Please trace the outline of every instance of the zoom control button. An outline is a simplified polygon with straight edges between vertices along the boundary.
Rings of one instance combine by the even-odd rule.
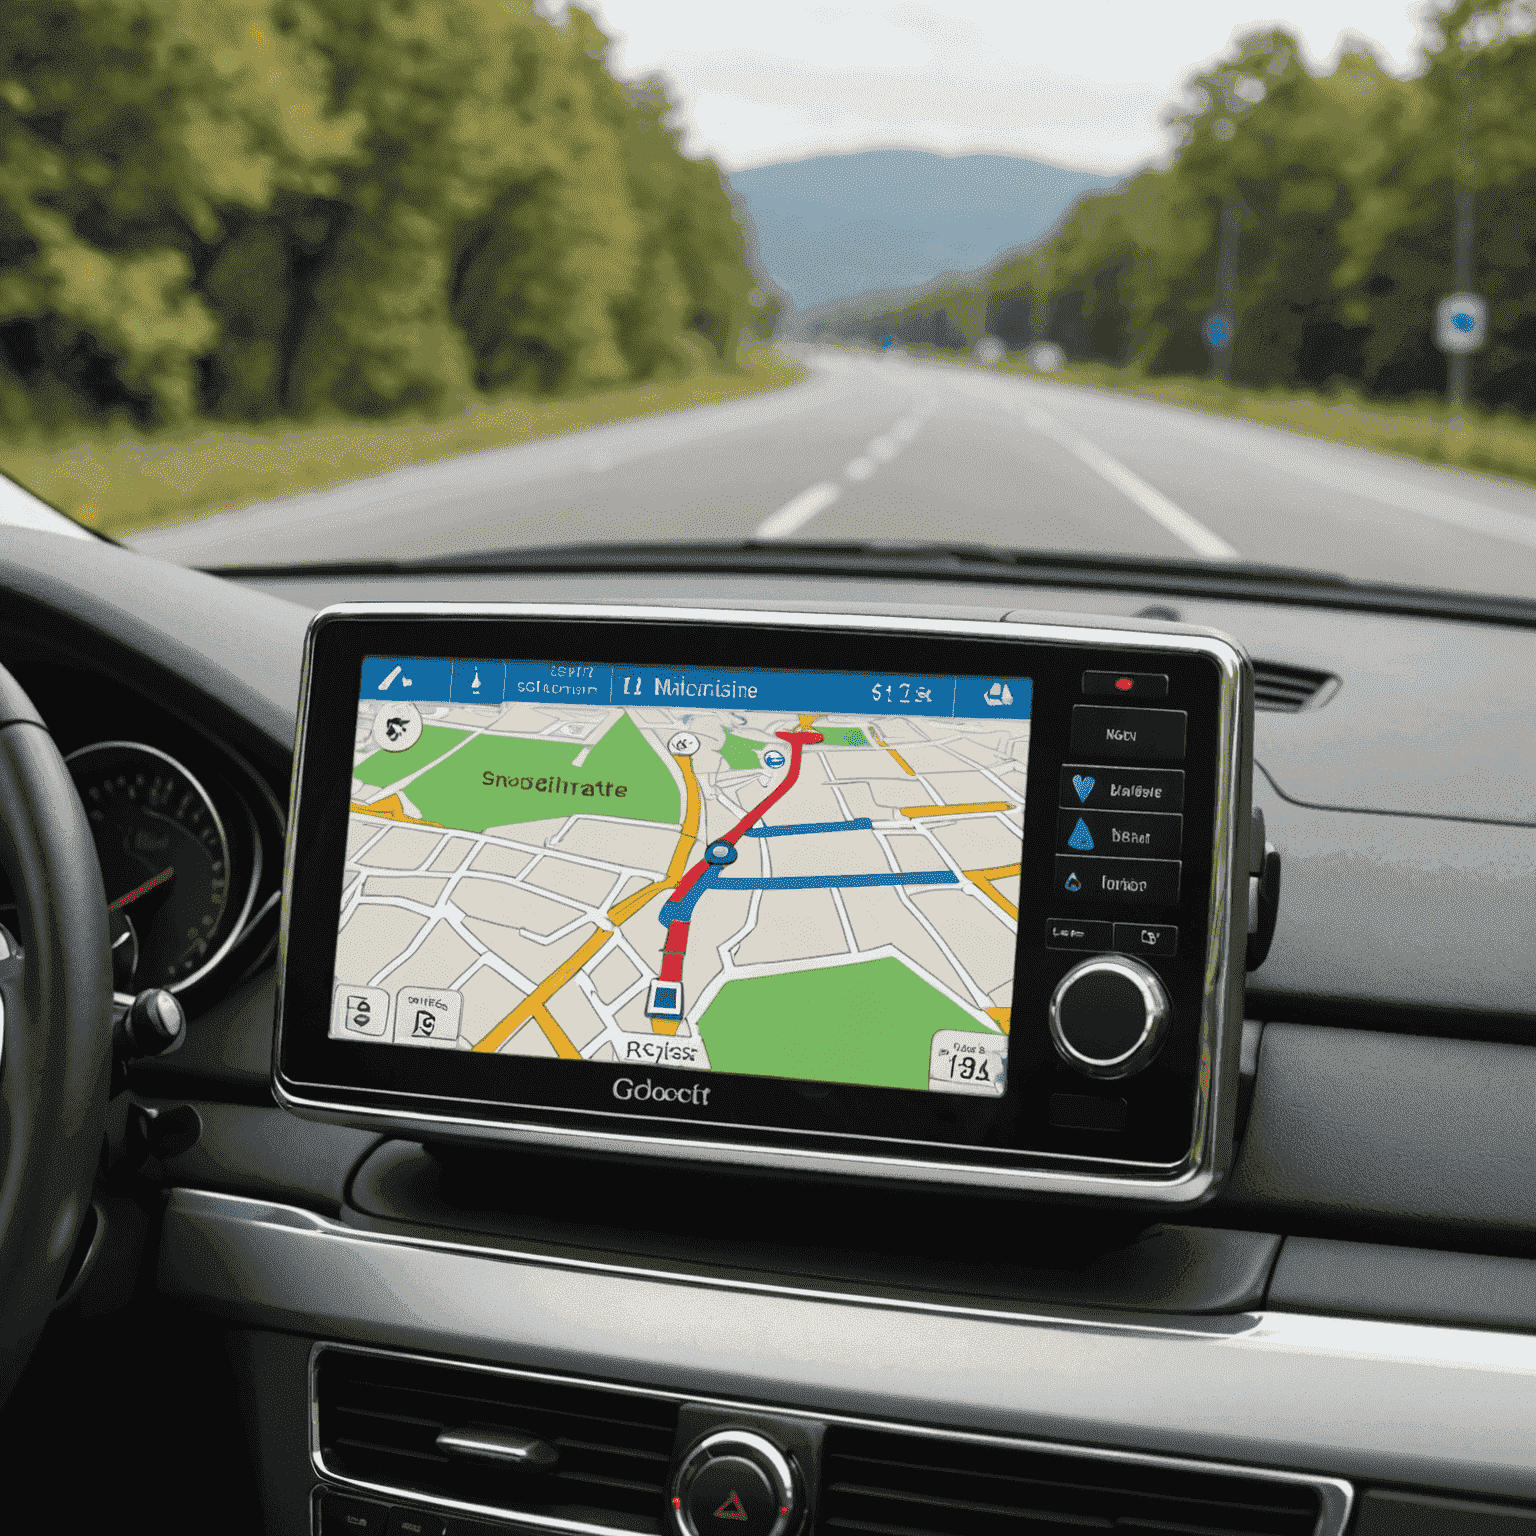
[[[1177,953],[1179,928],[1173,925],[1141,924],[1118,922],[1113,925],[1113,948],[1126,953],[1170,957]]]
[[[1049,1007],[1049,1029],[1060,1059],[1073,1069],[1097,1080],[1129,1077],[1149,1065],[1162,1046],[1171,1015],[1171,1005],[1158,977],[1141,962],[1117,954],[1086,959],[1068,971],[1054,990]]]
[[[1133,762],[1179,761],[1185,757],[1188,714],[1180,710],[1120,708],[1111,706],[1075,705],[1072,711],[1070,744],[1073,753]]]
[[[1107,858],[1073,855],[1056,855],[1054,878],[1057,898],[1097,904],[1167,906],[1176,905],[1179,899],[1182,868],[1180,860]]]

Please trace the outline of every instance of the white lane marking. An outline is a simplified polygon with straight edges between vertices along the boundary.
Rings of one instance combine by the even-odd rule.
[[[840,488],[831,481],[814,485],[794,498],[763,521],[754,532],[753,538],[770,540],[789,537],[834,502],[840,493]]]
[[[863,482],[872,477],[881,463],[887,463],[896,457],[902,446],[914,437],[935,407],[933,402],[926,402],[901,417],[883,434],[870,442],[863,453],[850,461],[844,468],[844,477],[851,482]],[[842,490],[838,484],[828,481],[810,487],[764,520],[753,533],[754,539],[769,540],[789,537],[836,500]]]
[[[1150,517],[1203,558],[1214,560],[1234,560],[1240,558],[1238,551],[1109,454],[1048,413],[1033,406],[1026,406],[1023,413],[1031,428],[1055,440],[1082,463],[1140,507]]]
[[[1275,452],[1272,444],[1254,441],[1244,450],[1265,459],[1282,472],[1342,492],[1478,534],[1536,548],[1536,517],[1426,486],[1408,484],[1379,471],[1343,462],[1343,454],[1326,456],[1335,462],[1322,462],[1324,454],[1303,457],[1293,451]]]

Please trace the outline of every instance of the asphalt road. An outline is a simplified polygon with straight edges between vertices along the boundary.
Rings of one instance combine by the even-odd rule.
[[[881,538],[1274,562],[1353,576],[1530,596],[1536,593],[1536,488],[1405,461],[1241,421],[1043,380],[996,376],[968,368],[825,351],[808,354],[810,379],[772,394],[450,460],[135,536],[134,547],[181,563],[216,566],[431,555],[575,541]]]

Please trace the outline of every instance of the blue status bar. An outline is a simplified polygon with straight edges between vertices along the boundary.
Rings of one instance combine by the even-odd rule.
[[[518,701],[599,706],[656,706],[848,714],[884,714],[1029,720],[1033,685],[1028,678],[990,678],[780,670],[747,670],[427,658],[367,657],[362,666],[360,697],[499,704]]]

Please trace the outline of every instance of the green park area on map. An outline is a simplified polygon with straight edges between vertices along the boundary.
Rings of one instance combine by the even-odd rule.
[[[982,1025],[897,959],[888,957],[841,966],[732,981],[725,985],[697,1023],[714,1071],[920,1090],[928,1089],[931,1039],[935,1031],[951,1029],[988,1033]]]
[[[404,752],[376,751],[355,767],[353,773],[362,783],[381,788],[420,770],[454,746],[466,733],[461,730],[429,725],[424,727],[420,739]]]
[[[406,794],[426,821],[470,832],[580,812],[676,825],[681,819],[681,793],[671,773],[628,714],[622,715],[592,747],[579,769],[573,762],[586,744],[575,741],[532,740],[486,733],[474,739],[409,785]],[[464,733],[428,726],[417,745],[404,754],[374,753],[353,771],[363,782],[380,786],[392,783],[442,754]],[[485,784],[485,773],[512,781],[560,779],[577,790],[544,791]],[[397,766],[420,753],[429,731],[447,739],[413,765]],[[601,784],[624,785],[624,796],[581,793],[583,786]]]

